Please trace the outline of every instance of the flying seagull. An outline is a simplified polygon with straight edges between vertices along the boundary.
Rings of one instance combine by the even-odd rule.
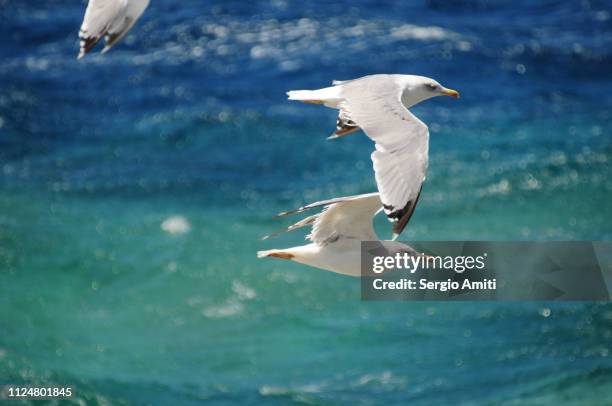
[[[379,74],[346,81],[333,81],[331,87],[315,90],[287,91],[288,99],[324,105],[339,110],[336,129],[330,138],[336,138],[350,134],[360,129],[375,143],[375,150],[371,155],[377,185],[385,214],[393,224],[393,239],[396,239],[406,226],[416,206],[427,171],[429,131],[427,126],[410,112],[409,108],[420,102],[436,96],[444,95],[459,98],[459,92],[444,87],[432,79],[420,76]]]
[[[142,14],[149,4],[149,0],[89,0],[89,1],[79,33],[80,45],[80,51],[77,58],[80,59],[87,53],[104,37],[106,44],[101,53],[106,52],[126,34]]]
[[[321,212],[309,216],[283,230],[272,235],[264,237],[264,239],[286,232],[309,226],[313,228],[307,238],[311,242],[305,245],[284,249],[275,249],[257,252],[258,258],[269,257],[285,259],[322,269],[346,275],[355,276],[361,276],[361,241],[379,241],[384,251],[384,255],[393,255],[405,252],[411,255],[421,255],[407,245],[394,241],[380,241],[374,230],[372,221],[374,216],[382,209],[382,204],[378,193],[367,194],[331,199],[310,204],[291,211],[280,213],[279,216],[303,212],[315,208],[323,208]]]

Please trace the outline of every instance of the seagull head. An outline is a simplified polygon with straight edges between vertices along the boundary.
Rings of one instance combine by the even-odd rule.
[[[410,75],[406,75],[404,86],[405,90],[402,96],[402,102],[408,107],[433,97],[440,96],[449,96],[455,98],[461,97],[458,91],[445,87],[433,79],[427,77]]]

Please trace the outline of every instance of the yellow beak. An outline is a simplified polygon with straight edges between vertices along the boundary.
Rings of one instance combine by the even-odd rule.
[[[460,93],[458,91],[451,89],[445,88],[442,90],[442,94],[448,96],[455,98],[459,98],[460,97]]]

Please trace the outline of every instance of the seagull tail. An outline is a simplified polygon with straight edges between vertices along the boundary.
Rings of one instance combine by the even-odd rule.
[[[323,104],[324,100],[320,98],[320,96],[317,91],[305,90],[299,90],[295,91],[291,91],[287,92],[288,98],[290,100],[296,100],[308,103],[319,104]]]
[[[294,258],[294,255],[286,250],[272,249],[273,250],[258,251],[257,254],[257,258],[271,257],[290,260]]]
[[[287,92],[288,98],[290,100],[295,100],[309,103],[322,104],[336,109],[340,99],[338,87],[329,87],[316,90],[296,90]]]

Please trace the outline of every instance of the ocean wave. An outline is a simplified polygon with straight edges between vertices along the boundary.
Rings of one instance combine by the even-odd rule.
[[[219,305],[213,305],[205,307],[202,312],[205,317],[214,319],[225,318],[241,314],[245,308],[244,302],[255,299],[257,295],[256,291],[252,288],[239,281],[235,280],[232,282],[231,287],[233,294],[223,303]]]

